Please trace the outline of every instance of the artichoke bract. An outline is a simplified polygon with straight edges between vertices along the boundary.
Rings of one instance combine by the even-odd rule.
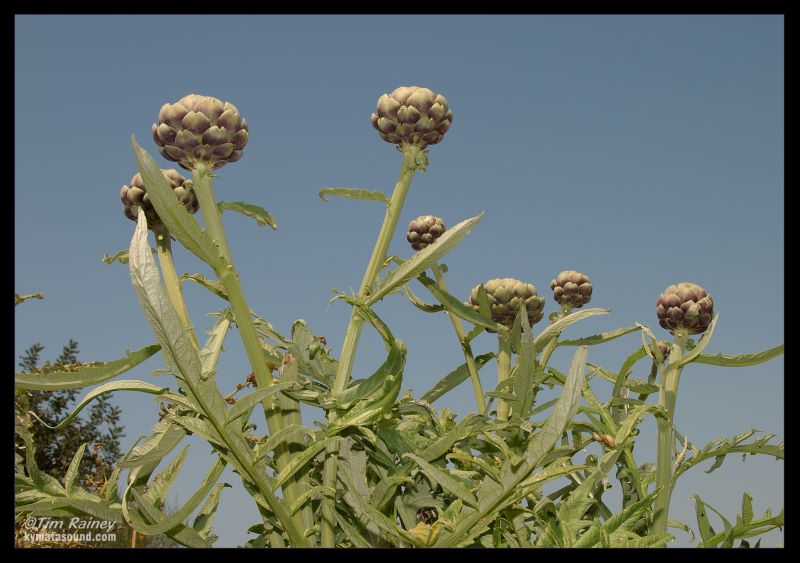
[[[699,334],[704,332],[711,322],[713,314],[713,299],[700,285],[688,282],[668,286],[658,298],[656,311],[659,321],[659,325],[672,333],[677,330],[684,329],[690,334]]]
[[[445,232],[446,228],[442,219],[432,215],[424,215],[418,217],[410,222],[407,234],[407,239],[414,250],[419,251],[431,244]]]
[[[126,217],[137,222],[139,206],[144,209],[148,227],[155,231],[163,225],[151,202],[140,173],[135,173],[129,184],[122,187],[120,193],[120,197],[124,206],[123,211]],[[199,210],[199,202],[189,180],[173,169],[161,170],[169,185],[180,202],[192,215]]]
[[[371,123],[384,141],[400,145],[415,145],[421,149],[440,142],[452,124],[453,117],[445,97],[426,88],[415,86],[401,86],[388,94],[384,94],[378,99],[376,112],[371,115]]]
[[[502,278],[500,279],[491,279],[483,284],[490,307],[492,320],[509,328],[513,325],[514,321],[522,306],[526,308],[528,320],[531,327],[543,318],[544,298],[538,295],[536,287],[513,278]],[[479,286],[474,287],[471,292],[469,301],[465,304],[479,312],[478,294]]]
[[[551,281],[550,287],[553,292],[555,301],[561,305],[576,308],[582,307],[590,301],[593,289],[588,277],[584,274],[571,270],[569,271],[563,271]]]
[[[219,168],[228,163],[238,161],[249,138],[249,130],[246,120],[242,118],[236,106],[213,97],[194,94],[189,94],[173,104],[163,104],[158,116],[158,123],[152,125],[153,138],[161,155],[166,159],[179,163],[184,169],[191,170],[199,163],[204,163],[213,168]]]

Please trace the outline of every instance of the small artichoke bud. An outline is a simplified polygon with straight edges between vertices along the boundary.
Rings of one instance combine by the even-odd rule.
[[[669,342],[662,340],[657,341],[657,346],[660,352],[662,357],[664,360],[668,359],[670,354],[671,349],[671,345]]]
[[[241,158],[243,149],[248,140],[249,132],[246,120],[242,118],[237,108],[232,104],[213,97],[191,94],[182,98],[174,104],[163,104],[158,116],[158,122],[152,125],[152,135],[160,153],[165,158],[179,163],[184,169],[193,170],[198,163],[204,163],[216,169],[230,162],[235,162]]]
[[[161,220],[153,207],[140,174],[136,172],[129,184],[122,187],[120,193],[125,216],[132,220],[137,221],[139,207],[143,208],[146,215],[148,226],[151,230],[156,230],[162,226]],[[199,202],[189,180],[173,169],[166,170],[162,169],[162,173],[181,204],[192,214],[197,212],[199,208]]]
[[[530,326],[540,321],[543,316],[544,298],[537,295],[537,290],[535,286],[512,278],[491,279],[483,284],[490,307],[492,320],[510,328],[523,305],[526,310]],[[480,286],[476,286],[471,292],[470,300],[464,304],[479,312],[478,290]]]
[[[446,228],[441,218],[431,215],[425,215],[418,217],[409,223],[407,235],[407,239],[414,250],[419,251],[431,244],[445,232]]]
[[[445,97],[426,88],[415,86],[400,86],[390,93],[382,95],[378,101],[376,111],[371,116],[371,123],[382,139],[393,144],[406,145],[415,145],[421,149],[440,142],[451,125],[453,117]]]
[[[554,298],[556,302],[563,306],[568,306],[574,308],[579,308],[586,304],[591,300],[592,290],[593,289],[588,277],[584,274],[571,270],[569,271],[563,271],[551,281],[550,287],[554,294]]]
[[[659,321],[659,325],[672,333],[679,329],[684,329],[690,334],[699,334],[705,332],[711,321],[713,314],[713,299],[700,285],[688,282],[682,282],[676,285],[669,285],[658,298],[656,311]]]

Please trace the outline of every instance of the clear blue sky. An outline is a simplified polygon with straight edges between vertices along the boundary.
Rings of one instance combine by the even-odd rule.
[[[316,194],[325,185],[391,190],[400,167],[400,154],[379,138],[368,122],[378,97],[400,85],[422,85],[448,97],[455,120],[443,142],[431,148],[429,169],[415,178],[401,218],[401,231],[418,214],[437,214],[450,226],[485,210],[485,219],[447,259],[450,291],[465,298],[473,286],[492,277],[515,277],[536,285],[547,298],[546,314],[556,309],[547,284],[562,269],[576,269],[589,275],[595,288],[592,305],[611,308],[613,314],[581,322],[564,334],[575,338],[641,321],[666,338],[655,317],[655,299],[666,286],[682,281],[698,282],[712,294],[719,320],[709,353],[756,352],[784,341],[783,16],[509,16],[20,16],[15,27],[15,290],[21,293],[43,292],[47,297],[15,308],[15,355],[38,340],[51,360],[70,337],[79,341],[82,360],[111,360],[155,341],[137,304],[126,266],[101,264],[100,257],[128,246],[135,224],[123,216],[118,191],[135,173],[130,134],[166,168],[174,166],[157,156],[149,131],[161,105],[193,92],[234,102],[250,123],[251,138],[241,161],[221,169],[216,185],[218,199],[261,204],[277,217],[276,233],[232,212],[223,217],[249,305],[285,332],[301,317],[338,352],[350,313],[342,301],[327,307],[332,288],[358,287],[383,215],[379,202],[321,201]],[[684,372],[678,397],[677,426],[697,445],[755,427],[784,437],[783,357],[760,366],[736,369],[694,365]],[[756,512],[783,507],[784,465],[773,460],[732,456],[710,476],[697,467],[683,477],[673,496],[670,516],[696,526],[691,495],[696,493],[733,519],[743,491],[752,492]],[[378,312],[410,347],[404,385],[418,396],[464,359],[446,316],[421,313],[398,295],[379,304]],[[221,546],[241,545],[259,515],[230,471],[215,527]],[[157,406],[149,396],[120,394],[125,449],[155,423]],[[236,333],[230,333],[218,377],[225,391],[250,371]],[[211,464],[208,446],[197,442],[172,500],[182,503]],[[208,329],[223,303],[199,287],[187,285],[184,289],[194,324]],[[589,360],[615,370],[641,340],[636,333],[589,352]],[[382,361],[379,339],[365,330],[353,375],[363,377]],[[475,409],[468,383],[435,404],[464,415]],[[637,461],[655,461],[655,425],[646,423],[636,444]],[[189,252],[176,250],[178,272],[208,272]],[[158,356],[125,376],[149,380],[163,362]],[[485,334],[475,341],[476,353],[494,350],[497,341]],[[389,252],[407,256],[412,252],[400,232]],[[483,370],[484,387],[493,388],[493,364]],[[567,353],[554,355],[555,367],[569,365]],[[677,531],[675,545],[687,545],[688,536]],[[784,538],[775,532],[764,544],[773,546]],[[647,378],[642,363],[633,377]],[[602,399],[610,390],[596,385]]]

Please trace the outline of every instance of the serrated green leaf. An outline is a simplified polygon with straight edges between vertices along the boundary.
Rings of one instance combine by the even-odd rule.
[[[259,227],[270,226],[273,230],[277,230],[277,223],[272,215],[266,210],[260,206],[243,202],[229,202],[221,201],[217,203],[220,213],[224,210],[234,211],[255,219]]]
[[[52,430],[63,428],[77,416],[84,407],[94,399],[106,393],[117,391],[133,391],[158,395],[166,392],[169,388],[153,385],[143,381],[133,380],[124,380],[120,381],[109,382],[94,389],[83,398],[68,416],[59,423],[54,426],[49,425],[45,422],[33,411],[29,411],[32,416],[43,425]]]
[[[752,498],[753,498],[749,493],[745,492],[742,499],[742,511],[741,515],[743,524],[747,525],[751,523],[753,517]]]
[[[728,355],[718,354],[713,355],[705,354],[701,354],[694,359],[695,363],[707,364],[728,367],[744,367],[756,365],[770,360],[780,355],[784,352],[784,345],[782,344],[761,352],[749,354]]]
[[[461,499],[468,505],[477,508],[478,504],[477,498],[464,486],[462,482],[452,476],[445,471],[431,464],[420,457],[410,453],[407,453],[402,456],[413,460],[428,477],[437,482],[444,489]]]
[[[207,289],[219,297],[227,301],[228,297],[227,292],[221,282],[209,279],[199,273],[190,274],[186,273],[179,277],[179,281],[182,283],[187,280],[190,280],[195,282]]]
[[[78,474],[80,464],[84,456],[87,445],[87,443],[83,443],[78,449],[74,455],[71,461],[64,478],[64,486],[67,496],[71,496],[75,488],[75,480]]]
[[[466,220],[448,229],[432,244],[419,251],[395,270],[389,273],[380,285],[366,298],[365,305],[370,306],[383,298],[390,292],[416,277],[434,264],[442,257],[460,243],[468,235],[471,230],[483,217],[483,213],[477,216]]]
[[[275,477],[274,488],[277,489],[298,471],[304,467],[308,462],[322,451],[330,441],[338,442],[341,438],[337,436],[322,438],[308,445],[305,450],[293,456],[283,470]]]
[[[155,507],[160,508],[165,500],[180,471],[188,453],[189,445],[187,444],[181,450],[175,458],[169,463],[165,469],[156,475],[148,485],[147,490],[142,496],[146,500]]]
[[[340,187],[326,187],[321,189],[318,195],[323,201],[330,202],[325,196],[328,195],[348,199],[381,201],[388,204],[390,200],[388,196],[379,190],[371,190]]]
[[[508,328],[493,321],[489,318],[462,303],[452,295],[438,287],[438,284],[424,274],[420,274],[417,278],[448,311],[456,316],[473,324],[477,327],[486,328],[500,332],[507,332]]]
[[[297,434],[305,434],[312,438],[314,437],[314,432],[302,425],[298,424],[294,424],[283,427],[264,441],[257,444],[255,450],[254,463],[263,458],[269,451],[273,451],[280,443],[293,437]]]
[[[151,504],[147,500],[137,489],[129,487],[125,496],[130,492],[136,501],[136,511],[131,511],[127,505],[127,501],[123,498],[123,510],[126,514],[126,518],[137,531],[148,535],[161,534],[172,530],[177,527],[186,528],[196,533],[194,530],[183,525],[184,520],[190,515],[210,492],[223,472],[226,464],[221,458],[217,458],[214,464],[209,470],[200,486],[190,497],[187,502],[170,515],[165,515]],[[154,523],[149,524],[140,516],[139,511]]]
[[[168,419],[156,424],[153,430],[154,434],[142,444],[135,446],[125,458],[117,462],[116,466],[122,468],[131,468],[148,464],[155,468],[163,457],[173,450],[186,434],[185,430]]]
[[[105,251],[101,261],[109,265],[116,261],[122,264],[128,264],[128,249],[122,249],[116,253],[112,256],[109,256]]]
[[[187,249],[213,268],[219,267],[222,263],[220,254],[209,235],[201,229],[197,221],[176,198],[161,170],[149,153],[140,147],[132,135],[132,145],[138,168],[154,209],[163,223],[174,237]],[[136,222],[141,223],[141,216]]]
[[[32,294],[22,295],[15,293],[15,306],[20,304],[28,300],[33,299],[44,300],[44,293],[36,293]]]
[[[219,502],[223,488],[230,487],[228,483],[216,483],[205,503],[193,521],[192,527],[202,538],[209,538]]]
[[[431,403],[459,385],[470,377],[469,371],[466,363],[463,363],[445,376],[432,388],[422,395],[421,400]],[[495,357],[494,353],[478,355],[475,359],[476,366],[479,371],[489,360]]]
[[[73,371],[59,371],[46,374],[26,373],[15,373],[15,387],[19,389],[38,390],[44,390],[49,391],[81,388],[100,383],[123,373],[142,363],[162,348],[158,344],[154,344],[133,352],[129,352],[125,358],[109,362],[105,362],[101,365],[85,365]]]
[[[715,533],[709,521],[707,513],[705,509],[705,504],[698,495],[693,495],[695,502],[695,508],[699,531],[702,539],[703,543],[707,542]]]
[[[544,328],[541,333],[534,338],[534,345],[539,351],[546,341],[550,338],[561,333],[565,329],[571,325],[583,319],[596,315],[602,315],[610,313],[610,309],[594,308],[590,308],[571,313]]]
[[[690,363],[700,356],[702,352],[707,346],[713,334],[718,318],[718,314],[714,314],[708,327],[703,335],[698,342],[696,346],[687,352],[678,360],[674,362],[670,359],[670,364],[669,369],[677,369]]]
[[[559,347],[564,346],[596,345],[607,342],[636,331],[639,327],[635,325],[630,327],[619,328],[614,330],[605,332],[587,337],[577,339],[560,341],[555,344]]]
[[[285,389],[298,387],[298,383],[291,381],[277,381],[266,387],[259,388],[255,391],[239,399],[228,412],[226,418],[226,425],[230,423],[247,413],[258,404],[268,397]]]

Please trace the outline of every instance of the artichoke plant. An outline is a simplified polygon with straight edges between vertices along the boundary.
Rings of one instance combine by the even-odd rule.
[[[124,206],[123,211],[126,217],[134,221],[137,220],[139,207],[144,209],[147,220],[148,227],[153,230],[157,230],[163,225],[151,202],[140,173],[136,173],[128,185],[124,185],[120,191],[120,197]],[[169,185],[180,202],[192,215],[199,210],[199,202],[189,180],[173,169],[162,169],[163,174]]]
[[[490,307],[492,320],[500,324],[511,327],[522,306],[526,308],[528,320],[531,327],[543,318],[544,298],[537,294],[537,289],[534,285],[525,283],[513,278],[502,278],[500,279],[491,279],[483,284]],[[465,304],[479,311],[478,292],[480,286],[476,286],[471,292],[469,301]]]
[[[553,292],[555,301],[564,307],[575,308],[581,307],[590,301],[593,289],[588,277],[584,274],[571,270],[567,271],[563,271],[551,281],[550,287]]]
[[[446,228],[442,219],[432,215],[424,215],[418,217],[410,222],[407,233],[407,239],[414,250],[419,251],[431,244],[445,232]]]
[[[190,94],[173,104],[163,104],[158,116],[158,123],[152,125],[152,134],[161,155],[188,170],[192,170],[200,163],[204,163],[212,168],[219,168],[227,163],[239,160],[249,137],[248,125],[234,105],[228,102],[224,102],[214,97]]]
[[[673,333],[677,330],[684,329],[690,334],[699,334],[705,332],[711,322],[713,314],[713,299],[700,285],[688,282],[681,283],[667,287],[658,298],[656,311],[661,327]]]
[[[400,145],[415,145],[421,149],[440,142],[452,124],[453,115],[444,96],[435,93],[427,88],[415,86],[400,86],[390,93],[381,95],[377,103],[376,112],[371,115],[371,123],[384,141]]]

